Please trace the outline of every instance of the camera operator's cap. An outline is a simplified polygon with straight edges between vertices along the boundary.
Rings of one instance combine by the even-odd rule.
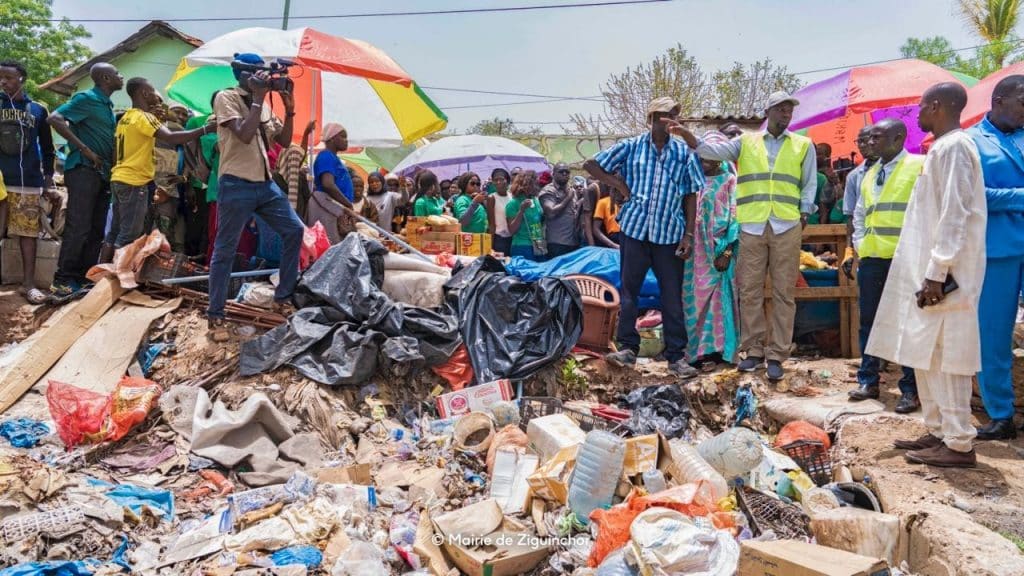
[[[341,132],[346,129],[340,124],[338,123],[328,123],[323,127],[322,134],[322,141],[326,143],[327,142],[337,136]]]
[[[799,100],[793,97],[788,93],[784,91],[776,91],[770,95],[766,106],[766,110],[783,103],[788,102],[795,106],[799,105]]]
[[[250,65],[264,65],[265,63],[264,59],[256,53],[236,53],[234,56],[234,61]],[[241,71],[233,68],[233,72],[237,80],[240,76]]]

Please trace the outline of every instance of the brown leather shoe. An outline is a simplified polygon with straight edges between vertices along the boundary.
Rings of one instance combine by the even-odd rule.
[[[922,450],[936,447],[942,444],[942,440],[929,433],[927,433],[914,440],[897,440],[893,442],[893,446],[898,449],[911,450]]]
[[[977,466],[975,451],[973,449],[969,452],[959,452],[951,450],[945,444],[941,444],[935,447],[926,449],[907,452],[904,456],[909,462],[940,467],[967,468],[972,468]]]

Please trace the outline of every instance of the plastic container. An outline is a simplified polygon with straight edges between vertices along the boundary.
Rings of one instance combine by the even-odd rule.
[[[678,439],[672,439],[670,443],[672,459],[681,477],[679,480],[685,483],[695,483],[701,481],[707,482],[711,487],[715,502],[729,494],[728,485],[722,475],[703,459],[697,449]]]
[[[643,484],[648,493],[652,494],[663,491],[668,487],[664,475],[660,470],[655,469],[645,471],[642,475]]]
[[[732,478],[743,475],[759,465],[763,458],[763,447],[759,435],[748,428],[734,427],[702,442],[698,447],[698,451],[702,458],[725,478]]]
[[[589,515],[594,510],[611,506],[623,468],[625,456],[625,443],[623,439],[607,431],[595,430],[588,433],[585,440],[578,453],[569,488],[568,505],[582,524],[589,524]]]

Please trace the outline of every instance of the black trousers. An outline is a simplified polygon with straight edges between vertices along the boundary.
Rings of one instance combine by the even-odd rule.
[[[190,256],[207,255],[208,243],[209,205],[206,201],[206,191],[198,188],[193,188],[194,204],[186,204],[185,209],[185,255]]]
[[[73,282],[84,282],[86,272],[97,263],[102,244],[107,213],[110,203],[110,194],[109,181],[105,180],[96,170],[87,166],[78,166],[65,173],[64,177],[68,192],[68,201],[65,224],[54,282],[58,284]]]
[[[620,233],[621,285],[621,306],[617,330],[617,340],[622,347],[639,351],[640,337],[636,327],[638,312],[638,299],[648,270],[653,270],[659,286],[663,321],[663,336],[666,346],[664,354],[667,361],[672,362],[683,359],[687,345],[687,338],[682,300],[682,288],[684,273],[684,262],[675,255],[677,244],[657,244],[632,238]]]

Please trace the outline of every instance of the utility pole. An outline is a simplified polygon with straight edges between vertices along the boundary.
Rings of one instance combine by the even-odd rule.
[[[290,11],[290,6],[291,0],[285,0],[284,6],[284,10],[282,22],[282,30],[288,30],[289,15]]]

